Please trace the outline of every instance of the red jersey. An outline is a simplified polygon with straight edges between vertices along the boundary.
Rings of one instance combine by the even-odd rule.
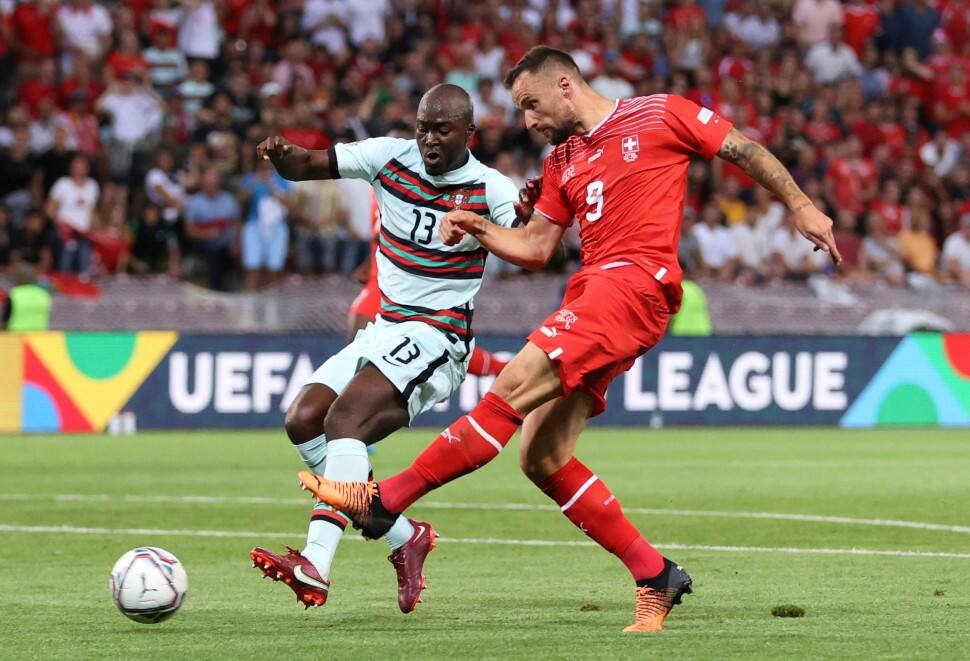
[[[848,209],[857,215],[864,210],[863,202],[859,199],[860,192],[878,182],[874,166],[866,159],[851,160],[839,157],[832,160],[829,166],[827,174],[834,187],[834,202],[838,207]]]
[[[56,42],[52,25],[52,16],[54,9],[41,10],[36,3],[19,3],[14,10],[11,21],[13,30],[18,36],[21,47],[30,56],[41,58],[51,57],[55,54]]]
[[[855,51],[858,56],[862,55],[863,48],[866,42],[880,27],[880,17],[877,8],[871,5],[848,5],[843,7],[844,21],[844,41]]]
[[[875,212],[882,217],[884,223],[883,228],[885,232],[891,235],[895,235],[906,226],[906,209],[901,203],[891,204],[881,200],[877,200],[871,204],[871,210]]]
[[[586,266],[627,259],[642,265],[664,281],[679,284],[681,273],[677,257],[681,220],[686,195],[688,166],[692,157],[698,155],[710,160],[716,154],[732,125],[711,110],[677,95],[656,94],[650,96],[619,100],[613,112],[599,125],[584,136],[573,136],[553,150],[544,162],[542,191],[534,209],[557,224],[570,225],[574,217],[579,219],[582,244],[581,262]]]

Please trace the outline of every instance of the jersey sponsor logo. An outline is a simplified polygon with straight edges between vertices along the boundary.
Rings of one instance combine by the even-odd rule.
[[[565,185],[569,180],[575,176],[575,166],[569,166],[563,173],[561,179],[561,185]]]
[[[706,126],[714,115],[713,111],[705,107],[702,107],[699,112],[697,116],[697,120]]]
[[[624,137],[621,141],[621,153],[622,151],[624,161],[629,163],[634,161],[638,158],[639,146],[638,136],[634,135]]]
[[[576,314],[567,309],[562,309],[556,314],[555,321],[562,324],[566,330],[570,330],[571,325],[578,322],[578,318]]]
[[[597,149],[595,153],[591,155],[588,159],[588,163],[591,163],[598,159],[602,156],[603,152],[603,148],[601,147]]]

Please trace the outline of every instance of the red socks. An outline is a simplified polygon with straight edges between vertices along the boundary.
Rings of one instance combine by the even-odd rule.
[[[398,474],[379,483],[381,500],[385,508],[391,512],[402,512],[413,503],[431,490],[479,468],[498,455],[522,423],[522,416],[501,398],[488,392],[475,408],[443,431],[415,460],[410,467]]]
[[[625,516],[619,503],[603,482],[578,460],[574,457],[563,467],[537,486],[560,506],[561,511],[581,530],[604,548],[618,557],[632,574],[635,581],[656,577],[664,568],[664,557],[647,542]]]
[[[508,362],[497,357],[493,354],[476,346],[469,361],[468,373],[477,376],[497,376]]]

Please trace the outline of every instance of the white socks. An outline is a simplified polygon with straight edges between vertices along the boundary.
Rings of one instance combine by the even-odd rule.
[[[414,533],[414,528],[410,521],[402,515],[399,515],[397,519],[389,531],[383,537],[388,543],[392,550],[396,550],[408,542]]]
[[[325,435],[316,438],[295,447],[310,470],[331,480],[361,482],[367,481],[370,471],[368,448],[361,440],[349,438],[337,439],[327,442]],[[308,558],[323,578],[328,579],[334,555],[347,523],[347,518],[327,505],[319,503],[315,506],[308,530],[307,545],[301,554]],[[392,550],[398,549],[409,541],[414,532],[412,524],[403,515],[398,517],[392,527],[384,537]]]
[[[324,464],[327,454],[327,440],[324,434],[304,443],[294,446],[308,468],[315,473],[322,474]]]

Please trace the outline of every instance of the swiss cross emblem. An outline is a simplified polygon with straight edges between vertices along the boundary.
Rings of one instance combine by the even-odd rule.
[[[639,146],[638,136],[633,135],[625,137],[621,140],[621,151],[626,162],[630,162],[634,161],[638,158]]]

